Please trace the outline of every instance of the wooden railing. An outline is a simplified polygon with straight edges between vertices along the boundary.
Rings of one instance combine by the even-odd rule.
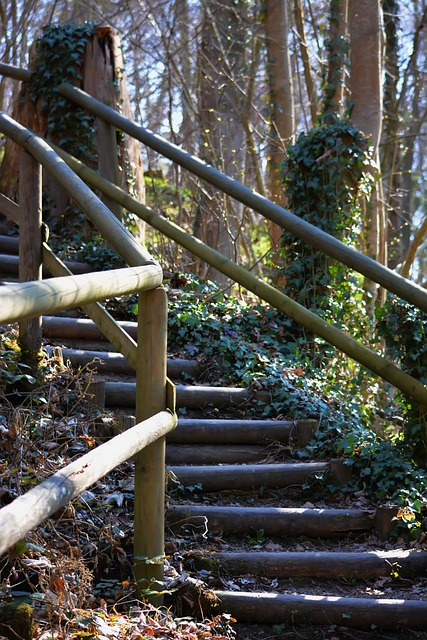
[[[135,573],[140,586],[152,580],[162,581],[164,485],[164,433],[175,425],[173,394],[166,378],[166,297],[156,278],[161,269],[110,211],[77,176],[115,202],[132,212],[206,262],[360,363],[427,407],[427,387],[373,351],[309,311],[270,285],[189,234],[67,154],[49,144],[5,115],[0,115],[0,131],[11,138],[24,149],[20,169],[33,177],[31,194],[21,193],[19,206],[0,194],[0,210],[19,223],[21,239],[27,234],[26,247],[32,237],[33,267],[21,273],[22,279],[32,278],[33,282],[2,289],[0,296],[5,302],[1,307],[13,309],[8,315],[0,315],[0,323],[12,317],[23,322],[52,310],[80,304],[118,350],[122,352],[137,372],[137,426],[123,437],[118,445],[124,456],[131,455],[133,438],[141,451],[137,454],[135,470]],[[156,135],[136,124],[74,87],[61,85],[61,93],[124,132],[134,137],[280,225],[297,236],[427,312],[427,291],[346,245]],[[34,249],[34,238],[41,232],[39,163],[54,176],[128,264],[137,268],[70,278],[68,270],[44,242]],[[94,480],[92,475],[80,483],[74,480],[78,461],[7,507],[9,516],[16,518],[38,494],[45,496],[55,486],[56,495],[49,508],[31,523],[30,529],[56,509],[63,498],[65,502]],[[131,287],[148,289],[140,294],[137,343],[125,333],[97,301],[108,295],[116,295],[128,277],[134,279]],[[54,275],[68,277],[36,283],[42,261]],[[12,538],[3,537],[4,545],[12,544],[29,529],[17,526]],[[22,329],[29,336],[37,335],[36,346],[40,338],[38,320],[30,320],[36,325]],[[9,75],[29,80],[29,73],[13,68]],[[92,456],[88,462],[101,474],[108,472]],[[0,539],[4,528],[4,508],[0,513]],[[149,430],[153,439],[146,441],[140,436]],[[0,72],[7,74],[7,65],[0,65]],[[99,289],[93,292],[95,280]]]
[[[140,590],[161,591],[163,579],[165,484],[165,434],[176,426],[174,390],[166,375],[167,303],[166,294],[162,286],[162,270],[160,266],[110,211],[44,141],[31,135],[22,127],[6,116],[1,116],[4,127],[21,147],[20,156],[20,182],[19,205],[0,195],[0,210],[16,222],[20,229],[20,283],[3,286],[0,291],[0,323],[19,322],[21,339],[27,350],[39,351],[41,344],[41,316],[80,305],[136,370],[136,426],[99,447],[65,467],[0,511],[0,554],[6,551],[45,519],[119,464],[135,456],[134,561],[135,577]],[[79,205],[107,241],[131,267],[73,276],[67,268],[54,254],[42,237],[41,202],[41,165],[55,177]],[[135,293],[139,292],[138,311],[138,330],[136,343],[99,303],[107,298]],[[56,278],[40,280],[42,262]]]
[[[420,403],[427,406],[427,387],[383,357],[300,305],[292,299],[178,227],[163,217],[67,154],[55,147],[56,151],[74,171],[93,187],[98,189],[111,200],[120,204],[197,256],[294,320]],[[62,94],[119,129],[141,141],[240,201],[256,210],[318,249],[350,267],[423,310],[427,312],[427,291],[410,281],[273,203],[195,157],[131,121],[77,88],[62,84],[60,90]],[[36,137],[27,131],[15,137],[32,148]],[[13,133],[0,116],[0,130],[13,137]]]
[[[36,157],[47,169],[58,170],[58,154],[69,166],[70,175],[60,183],[68,190],[71,176],[79,175],[89,184],[98,189],[112,201],[119,203],[199,257],[262,299],[361,364],[374,373],[423,405],[427,406],[427,387],[383,357],[308,310],[275,288],[189,234],[148,207],[137,201],[128,194],[58,148],[54,149],[40,138],[5,115],[0,115],[0,130]],[[315,246],[322,246],[325,252],[334,257],[341,254],[341,262],[354,266],[357,256],[358,271],[427,312],[427,291],[376,262],[307,223],[298,219],[303,225],[299,231],[300,236]],[[78,97],[78,103],[90,108],[97,115],[110,118],[112,124],[140,139],[146,139],[145,135],[137,133],[142,128],[79,90],[72,88],[71,92],[67,89],[66,94]],[[286,214],[293,215],[212,168],[207,166],[201,161],[183,152],[166,141],[162,141],[161,148],[173,147],[173,156],[187,162],[189,157],[194,170],[200,165],[199,173],[207,177],[212,172],[221,176],[221,181],[209,178],[210,183],[220,183],[237,197],[238,185],[268,206],[272,205]],[[98,210],[101,206],[118,222],[110,211],[98,200],[95,212],[85,211],[98,227],[106,217],[99,217]],[[83,209],[87,199],[73,196]],[[149,139],[153,146],[160,137],[150,134]],[[314,243],[312,236],[316,231],[320,234]],[[306,239],[305,227],[309,228],[311,235]],[[247,196],[238,198],[243,202],[249,203]],[[322,237],[327,236],[327,242],[323,246]],[[120,250],[121,242],[116,243],[116,249]],[[127,261],[134,259],[131,251]],[[228,181],[232,183],[233,189],[227,187]],[[94,199],[93,193],[85,186]]]

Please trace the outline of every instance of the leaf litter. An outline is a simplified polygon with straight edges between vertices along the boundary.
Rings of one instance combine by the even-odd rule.
[[[131,548],[133,537],[133,465],[129,462],[122,465],[93,485],[17,543],[0,560],[0,603],[19,602],[31,604],[35,615],[34,640],[78,639],[111,640],[118,638],[141,640],[152,638],[182,640],[223,640],[234,638],[233,618],[226,614],[210,614],[211,605],[215,603],[215,595],[207,590],[203,593],[203,583],[190,577],[184,570],[180,573],[166,561],[165,577],[167,606],[158,609],[135,595],[131,560],[126,552]],[[1,336],[0,369],[8,373],[0,376],[0,388],[2,395],[0,406],[0,507],[5,506],[37,484],[110,437],[102,433],[103,425],[114,423],[114,416],[101,410],[91,402],[90,387],[94,375],[89,366],[75,373],[54,356],[42,361],[43,382],[23,380],[9,353],[4,362],[4,341],[13,342],[14,333]],[[176,601],[186,613],[180,617],[176,615]],[[201,621],[187,613],[196,609]],[[174,614],[170,594],[174,594]],[[209,613],[203,614],[207,602]]]

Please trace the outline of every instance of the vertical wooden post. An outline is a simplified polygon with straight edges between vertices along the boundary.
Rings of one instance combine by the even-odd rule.
[[[165,438],[163,437],[136,454],[135,463],[134,555],[134,570],[139,592],[143,594],[147,591],[161,591],[163,586],[165,483]],[[167,300],[165,290],[161,287],[156,289],[144,292],[139,295],[138,321],[138,359],[136,373],[136,419],[137,423],[166,408],[166,367],[167,333]],[[148,599],[156,606],[162,605],[162,597],[154,594]]]
[[[120,186],[119,168],[118,159],[118,147],[116,137],[116,130],[113,126],[99,118],[98,117],[97,122],[99,153],[99,169],[102,176],[114,184]],[[123,207],[119,204],[102,195],[101,198],[118,219],[122,221],[123,215]]]
[[[41,165],[29,154],[21,149],[19,164],[19,193],[20,219],[19,266],[19,278],[21,282],[25,282],[42,279],[42,180]],[[37,363],[37,355],[40,349],[42,336],[41,323],[41,317],[19,322],[20,341],[24,360],[28,360],[27,364],[36,367]]]

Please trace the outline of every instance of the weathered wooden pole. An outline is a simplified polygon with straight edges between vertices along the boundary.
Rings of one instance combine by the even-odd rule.
[[[151,592],[161,591],[163,587],[165,485],[165,437],[159,439],[137,455],[135,461],[134,551],[134,571],[139,593],[149,597],[150,601],[158,607],[162,602],[162,597]],[[136,401],[136,419],[138,423],[166,408],[166,403],[167,301],[165,290],[160,287],[139,294],[137,342],[138,346],[138,359],[136,373],[137,386]]]
[[[20,175],[19,187],[20,227],[19,258],[19,278],[21,282],[40,280],[42,276],[42,178],[41,166],[30,154],[20,149],[19,164]],[[19,325],[20,343],[23,362],[31,366],[34,372],[37,368],[37,356],[41,347],[42,335],[41,316],[26,320],[20,320]]]
[[[0,131],[27,151],[42,164],[46,171],[53,176],[94,224],[112,247],[128,264],[133,266],[156,262],[141,244],[100,200],[75,174],[59,157],[47,143],[43,140],[5,114],[0,113]]]
[[[30,530],[40,525],[43,521],[76,497],[84,490],[145,447],[162,437],[176,426],[176,417],[169,412],[163,411],[99,446],[61,469],[36,486],[17,498],[11,503],[0,510],[0,555],[4,554],[13,545],[26,536]]]
[[[82,275],[54,278],[38,282],[36,281],[2,286],[0,293],[0,323],[14,322],[19,318],[25,319],[36,317],[43,314],[49,314],[64,309],[69,309],[96,301],[122,295],[129,295],[137,291],[145,290],[158,287],[162,281],[162,271],[158,265],[149,264],[139,267],[112,270]]]

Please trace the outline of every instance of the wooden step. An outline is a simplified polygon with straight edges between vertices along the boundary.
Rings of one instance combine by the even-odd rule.
[[[211,533],[243,534],[263,530],[266,536],[301,536],[325,538],[347,535],[351,533],[372,530],[375,513],[367,510],[355,509],[330,509],[239,507],[222,507],[190,504],[192,505],[169,505],[167,513],[167,523],[172,529],[177,529],[191,525],[203,529],[207,527]]]
[[[13,275],[17,276],[19,273],[19,256],[7,253],[0,253],[0,273]],[[94,270],[93,267],[85,263],[75,261],[63,260],[64,264],[76,275],[88,273]],[[48,278],[52,276],[46,268],[43,268],[43,277]]]
[[[105,336],[92,320],[85,318],[75,318],[55,316],[43,316],[42,322],[43,334],[46,337],[59,339],[64,338],[87,340],[105,340]],[[137,338],[137,323],[128,321],[119,321],[118,323],[135,341]]]
[[[295,626],[302,623],[310,623],[316,625],[336,625],[365,631],[392,630],[400,629],[427,630],[427,601],[378,598],[353,598],[322,595],[293,595],[270,593],[214,591],[220,601],[220,609],[238,619],[238,621],[256,624],[274,624],[289,623]]]
[[[199,484],[203,492],[231,490],[254,490],[262,487],[275,488],[282,488],[294,485],[298,486],[303,484],[313,475],[326,473],[329,464],[322,462],[310,462],[308,463],[274,464],[220,465],[188,466],[182,467],[176,466],[167,468],[177,479],[183,487]],[[169,482],[169,487],[173,486],[173,482]]]
[[[0,253],[12,254],[17,255],[19,254],[19,236],[11,236],[0,234]]]
[[[197,567],[208,569],[221,568],[229,574],[242,576],[246,574],[261,575],[267,577],[300,578],[337,579],[345,578],[358,580],[388,577],[395,571],[401,579],[427,575],[427,552],[403,550],[393,551],[350,552],[328,551],[315,552],[311,551],[297,552],[217,552],[211,553],[203,552],[190,554],[191,561],[196,563]]]
[[[176,387],[177,397],[177,406],[195,409],[205,409],[211,406],[217,408],[231,408],[235,407],[250,406],[252,402],[262,402],[266,403],[271,401],[271,394],[266,391],[261,391],[253,392],[244,388],[177,385]],[[136,383],[128,382],[107,382],[105,386],[106,400],[107,407],[135,408]]]
[[[167,439],[169,443],[194,444],[242,444],[247,445],[274,442],[289,444],[291,441],[300,445],[306,444],[311,438],[318,425],[318,420],[245,420],[193,419],[179,418],[178,425],[176,429],[168,434]]]
[[[247,463],[265,461],[268,457],[273,456],[273,452],[265,445],[214,445],[172,444],[168,441],[166,452],[166,464],[171,465],[182,465],[197,464],[201,465],[220,464],[230,464]]]
[[[121,353],[105,351],[95,351],[83,349],[74,349],[62,348],[62,355],[64,362],[70,361],[73,367],[84,367],[89,365],[99,373],[108,373],[118,375],[135,376],[135,371]],[[200,374],[197,362],[178,358],[175,359],[167,358],[167,371],[169,376],[173,379],[178,379],[184,375],[195,378]],[[48,354],[52,353],[52,347],[47,346],[46,350]]]

